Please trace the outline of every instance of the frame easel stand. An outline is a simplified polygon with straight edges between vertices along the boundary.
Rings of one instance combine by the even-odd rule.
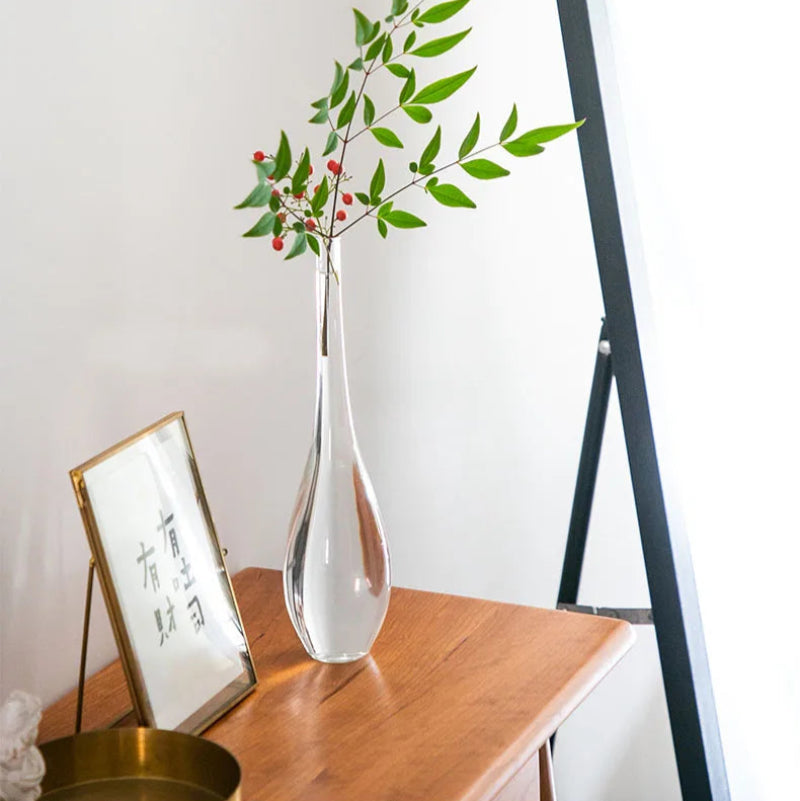
[[[95,562],[94,557],[90,557],[88,566],[81,651],[77,697],[77,703],[75,729],[76,734],[81,733],[83,707],[86,678],[86,671],[92,600],[95,570]],[[131,707],[110,725],[110,729],[117,725],[133,711]],[[222,556],[227,556],[228,548],[222,548]]]

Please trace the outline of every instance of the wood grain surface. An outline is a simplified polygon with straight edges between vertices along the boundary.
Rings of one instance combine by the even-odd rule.
[[[464,801],[525,797],[511,788],[539,784],[539,748],[634,642],[632,627],[623,621],[404,589],[394,588],[386,622],[370,656],[348,665],[326,665],[312,661],[301,648],[284,608],[280,572],[248,567],[233,582],[259,676],[256,691],[203,734],[232,751],[243,768],[243,798],[250,801]],[[91,677],[86,688],[85,730],[109,725],[131,706],[118,661]],[[73,732],[76,695],[74,691],[46,710],[40,728],[40,742]]]

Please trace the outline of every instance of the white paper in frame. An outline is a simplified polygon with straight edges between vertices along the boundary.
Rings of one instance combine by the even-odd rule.
[[[139,722],[151,727],[199,733],[256,687],[256,675],[241,618],[208,507],[182,412],[175,412],[71,471],[71,476]]]

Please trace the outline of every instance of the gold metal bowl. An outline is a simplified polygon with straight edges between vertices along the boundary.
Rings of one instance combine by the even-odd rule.
[[[226,749],[208,740],[179,732],[144,728],[129,728],[88,732],[51,741],[39,747],[45,761],[46,771],[42,787],[41,801],[190,801],[240,801],[241,770],[237,761]]]

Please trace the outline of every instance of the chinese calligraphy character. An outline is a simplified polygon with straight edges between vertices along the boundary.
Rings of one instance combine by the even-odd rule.
[[[175,607],[167,595],[167,608],[166,612],[168,620],[168,625],[165,632],[161,609],[155,609],[154,613],[159,634],[160,634],[160,645],[162,647],[170,632],[176,630],[176,626],[174,614]]]
[[[160,586],[156,563],[148,564],[148,558],[153,555],[155,550],[152,546],[146,550],[143,542],[140,542],[141,554],[137,559],[137,563],[143,563],[144,579],[143,585],[146,590],[147,584],[148,572],[151,578],[151,583],[155,592]]]
[[[202,609],[198,597],[195,595],[186,607],[190,610],[190,615],[195,628],[195,633],[199,632],[200,628],[205,625],[204,617],[202,611]],[[192,609],[193,605],[197,608]]]
[[[188,589],[194,584],[196,580],[191,574],[191,564],[186,561],[185,557],[182,557],[182,561],[183,565],[180,572],[185,576],[186,582],[184,585],[184,590]]]
[[[173,557],[177,557],[180,552],[176,532],[174,526],[167,528],[168,524],[172,523],[175,515],[171,513],[165,518],[162,511],[159,510],[161,521],[156,530],[163,531],[164,552],[167,551],[168,538],[171,548]]]
[[[174,631],[178,628],[175,624],[175,605],[170,600],[168,594],[167,599],[167,615],[169,618],[169,626],[167,629],[167,634],[172,631]]]
[[[160,645],[163,645],[165,637],[163,626],[161,611],[160,609],[155,609],[154,614],[159,634],[161,635]]]

